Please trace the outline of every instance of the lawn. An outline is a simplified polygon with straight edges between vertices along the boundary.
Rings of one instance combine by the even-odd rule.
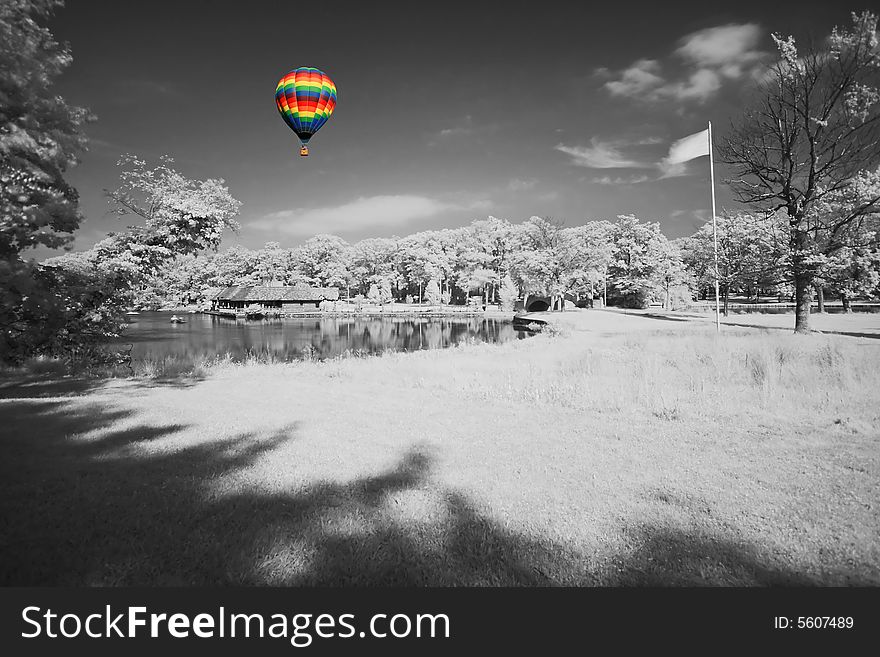
[[[106,379],[19,375],[0,381],[3,495],[0,499],[0,583],[7,585],[749,585],[880,585],[880,340],[836,335],[795,336],[783,331],[727,327],[720,336],[705,322],[581,310],[564,314],[564,334],[495,345],[471,345],[445,350],[289,364],[199,364],[192,374]]]

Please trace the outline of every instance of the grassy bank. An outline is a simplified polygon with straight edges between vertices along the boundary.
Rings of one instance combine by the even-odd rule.
[[[184,584],[651,585],[880,584],[879,341],[730,328],[720,337],[703,325],[668,323],[602,313],[612,318],[585,331],[575,323],[562,336],[424,352],[287,364],[212,362],[158,376],[103,380],[31,375],[0,384],[4,479],[1,583],[6,584]]]

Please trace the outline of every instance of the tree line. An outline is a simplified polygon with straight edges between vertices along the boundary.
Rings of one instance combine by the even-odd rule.
[[[336,235],[318,234],[297,247],[287,249],[272,241],[256,251],[237,246],[215,253],[205,253],[180,258],[145,282],[137,298],[145,307],[177,302],[199,303],[218,288],[241,285],[302,285],[340,288],[347,297],[361,296],[381,301],[402,300],[462,303],[475,294],[487,303],[498,303],[529,294],[589,299],[606,294],[612,303],[637,307],[658,296],[662,289],[688,282],[687,273],[677,248],[664,237],[657,222],[641,222],[631,216],[619,216],[616,221],[597,221],[570,228],[553,219],[534,216],[518,225],[492,216],[459,228],[423,231],[403,237],[365,239],[351,244]]]
[[[629,215],[572,227],[537,216],[519,224],[492,217],[459,228],[419,232],[405,237],[371,238],[350,244],[336,235],[318,234],[296,248],[283,248],[273,241],[256,250],[236,246],[214,253],[202,253],[181,257],[141,283],[134,300],[140,309],[204,303],[222,287],[269,285],[339,287],[348,298],[359,296],[378,302],[404,301],[438,303],[466,303],[469,296],[479,296],[483,303],[500,303],[506,307],[530,294],[592,303],[594,299],[619,307],[644,307],[653,301],[668,309],[685,307],[695,300],[714,297],[715,263],[715,234],[710,220],[691,236],[668,241],[657,222],[643,222]],[[718,269],[721,297],[725,315],[730,297],[756,301],[768,297],[790,301],[794,291],[784,217],[777,213],[764,217],[743,213],[722,212],[717,219]],[[821,305],[828,294],[839,299],[847,310],[853,298],[872,298],[880,295],[880,254],[876,232],[826,255],[816,273],[814,288]]]

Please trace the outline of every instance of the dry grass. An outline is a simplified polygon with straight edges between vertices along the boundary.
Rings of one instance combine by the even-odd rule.
[[[686,330],[605,334],[575,330],[501,345],[469,344],[446,350],[282,364],[221,360],[164,364],[140,377],[88,383],[71,395],[35,385],[3,385],[4,494],[0,509],[7,522],[0,579],[5,584],[169,584],[660,585],[880,584],[880,449],[880,341],[751,331],[723,334],[690,327]]]

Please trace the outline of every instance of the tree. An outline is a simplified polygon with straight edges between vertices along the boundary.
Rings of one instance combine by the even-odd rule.
[[[492,289],[497,289],[502,278],[509,273],[516,231],[513,226],[506,220],[490,216],[486,219],[472,222],[468,236],[468,258],[473,264],[474,269],[480,268],[492,270],[493,274],[489,284]]]
[[[55,9],[62,6],[61,0],[4,0],[0,5],[0,332],[0,361],[16,361],[41,351],[57,351],[71,334],[64,327],[74,327],[65,302],[96,282],[78,273],[67,274],[21,259],[22,251],[35,246],[54,248],[68,247],[81,221],[76,190],[65,180],[66,170],[77,163],[77,155],[87,147],[82,125],[93,118],[86,109],[69,105],[52,90],[55,79],[70,65],[72,58],[67,48],[58,44],[49,30],[37,22],[49,19]],[[93,299],[101,296],[96,284]]]
[[[423,301],[423,286],[430,280],[440,273],[432,258],[432,254],[419,233],[399,241],[396,255],[397,269],[406,287],[417,287],[419,303]]]
[[[365,292],[371,280],[378,276],[393,279],[395,272],[395,256],[398,249],[397,240],[388,238],[369,238],[356,243],[351,247],[349,267],[351,272],[351,284],[361,293]]]
[[[840,297],[845,312],[851,312],[851,299],[860,296],[872,296],[877,294],[880,283],[880,250],[877,246],[876,231],[867,230],[855,231],[850,230],[848,243],[826,258],[818,276],[818,287],[828,287],[830,291]]]
[[[441,301],[441,294],[437,280],[431,279],[425,288],[425,298],[429,305],[438,305]]]
[[[641,222],[632,215],[621,215],[611,230],[612,245],[610,262],[607,275],[611,293],[622,306],[629,307],[643,307],[663,289],[663,273],[664,263],[669,251],[668,242],[660,230],[659,224],[654,222]]]
[[[106,192],[114,212],[120,216],[135,216],[145,222],[100,242],[95,248],[113,254],[121,250],[126,251],[140,262],[143,273],[151,273],[159,263],[174,257],[218,248],[225,229],[237,230],[239,226],[234,219],[242,204],[231,196],[222,179],[193,180],[186,177],[171,167],[173,160],[170,156],[162,156],[158,165],[148,169],[146,162],[133,155],[125,155],[119,160],[121,184],[114,190]]]
[[[305,280],[311,285],[322,287],[346,287],[350,282],[351,274],[348,264],[350,247],[346,241],[338,236],[326,234],[319,234],[306,241],[294,254],[294,259],[297,264],[297,269]]]
[[[597,286],[604,282],[607,270],[612,258],[612,223],[605,221],[592,221],[582,225],[561,230],[561,263],[563,272],[562,281],[565,291],[574,293],[579,297],[585,294],[590,300],[594,298]]]
[[[267,242],[261,250],[257,252],[257,269],[259,276],[261,285],[279,285],[285,283],[289,277],[289,271],[292,267],[291,259],[291,255],[289,251],[281,248],[279,242]]]
[[[379,297],[380,303],[385,304],[393,302],[394,297],[392,292],[390,283],[387,278],[383,278],[380,282],[379,287]]]
[[[724,315],[728,315],[728,302],[730,293],[748,293],[757,296],[761,288],[776,284],[783,279],[788,257],[788,246],[785,233],[786,226],[777,213],[766,216],[757,216],[746,213],[721,212],[716,218],[714,228],[712,221],[708,221],[691,237],[680,240],[680,250],[685,263],[693,275],[698,286],[703,289],[713,288],[715,278],[715,235],[717,233],[719,289],[723,295]]]
[[[525,291],[547,294],[552,297],[551,308],[555,308],[557,297],[561,297],[565,289],[565,252],[563,245],[562,223],[549,218],[533,216],[519,227],[517,234],[517,249],[511,258],[511,270],[516,275]]]
[[[690,290],[694,279],[685,264],[677,247],[672,243],[667,241],[657,267],[657,272],[663,296],[663,308],[667,310],[673,310],[676,304],[691,301]]]
[[[135,216],[144,221],[101,241],[88,251],[48,259],[44,264],[61,293],[64,323],[56,327],[56,334],[47,335],[40,345],[34,345],[34,352],[57,353],[60,348],[89,347],[106,338],[118,335],[123,310],[134,301],[138,290],[149,284],[150,277],[160,274],[178,258],[216,247],[219,243],[224,229],[237,227],[234,217],[241,204],[231,196],[221,180],[209,179],[204,181],[190,180],[170,167],[171,159],[166,157],[155,168],[147,168],[146,163],[130,155],[119,161],[123,168],[120,187],[107,194],[117,214]]]
[[[499,293],[502,310],[508,312],[513,311],[518,295],[518,291],[511,277],[507,274],[502,280]]]
[[[469,291],[476,290],[480,292],[485,304],[491,303],[490,292],[498,282],[498,277],[495,271],[488,268],[480,267],[473,270],[470,275],[467,285]]]
[[[0,335],[0,361],[17,362],[34,355],[62,356],[79,360],[95,356],[100,345],[109,337],[118,336],[125,325],[123,312],[128,298],[117,292],[125,283],[126,274],[120,271],[96,269],[91,262],[71,254],[58,257],[53,264],[18,261],[12,268],[10,260],[0,259],[0,276],[4,284],[0,286],[0,304],[3,320],[3,331]]]
[[[800,53],[793,38],[773,34],[780,55],[759,88],[759,96],[718,149],[723,161],[733,166],[736,175],[730,183],[741,201],[763,209],[784,210],[787,219],[791,274],[795,290],[797,332],[808,332],[812,285],[822,265],[820,256],[837,248],[836,240],[850,225],[880,210],[880,194],[875,186],[863,183],[880,162],[880,55],[877,45],[877,16],[869,12],[853,14],[851,29],[834,28],[827,42]],[[825,201],[842,196],[850,197],[847,211],[827,215],[816,211]]]
[[[0,5],[0,257],[13,258],[24,249],[40,245],[57,248],[68,245],[81,220],[78,210],[78,193],[63,179],[67,169],[77,163],[77,155],[85,149],[87,141],[82,128],[92,117],[86,109],[69,105],[52,91],[53,82],[73,61],[67,48],[58,44],[49,30],[37,23],[37,19],[48,20],[54,9],[64,4],[59,0],[5,0]]]
[[[222,287],[246,285],[260,285],[260,274],[258,268],[257,254],[239,245],[233,245],[225,250],[215,254],[211,260],[212,266],[212,275],[210,282],[213,286]]]

